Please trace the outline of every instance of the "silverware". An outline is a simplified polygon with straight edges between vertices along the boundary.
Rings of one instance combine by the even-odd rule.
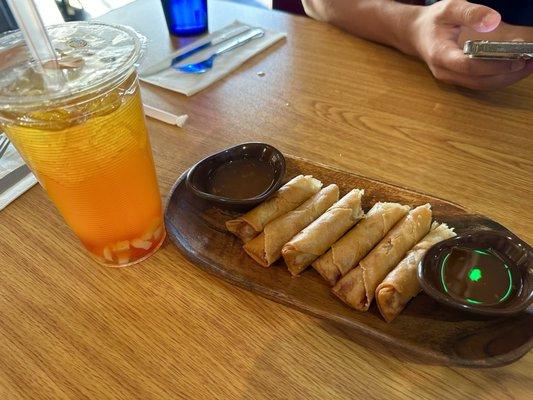
[[[5,136],[0,139],[0,158],[4,155],[8,148],[10,143],[9,139]]]
[[[237,39],[220,48],[208,58],[202,61],[190,64],[180,65],[173,66],[173,68],[178,70],[184,73],[195,74],[200,74],[205,72],[213,67],[213,62],[218,56],[222,54],[230,51],[247,43],[256,38],[264,36],[264,31],[259,28],[254,28],[245,34],[241,36]]]
[[[12,171],[0,179],[0,195],[12,187],[19,182],[29,174],[30,170],[26,164],[23,164]]]
[[[246,26],[240,26],[210,40],[202,43],[201,39],[197,42],[201,42],[197,46],[186,52],[175,57],[171,56],[141,71],[141,76],[146,76],[155,74],[175,65],[180,62],[204,49],[218,45],[236,37],[250,30],[250,26],[244,25]]]

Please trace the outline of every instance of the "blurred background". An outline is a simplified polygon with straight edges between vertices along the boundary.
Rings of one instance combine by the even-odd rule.
[[[143,0],[35,0],[45,24],[53,24],[68,21],[85,20],[99,17],[113,10],[133,2]],[[272,8],[297,13],[302,13],[301,0],[227,0],[237,3],[245,4],[253,7]],[[0,33],[17,28],[16,24],[5,0],[0,0]]]

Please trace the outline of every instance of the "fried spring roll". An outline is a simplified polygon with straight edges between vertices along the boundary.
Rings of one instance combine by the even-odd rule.
[[[361,198],[364,192],[363,190],[353,189],[341,199],[327,210],[327,211],[283,246],[282,251],[282,255],[288,268],[292,275],[296,275],[301,272],[322,254],[362,217]]]
[[[284,214],[294,209],[320,190],[322,186],[321,182],[309,175],[299,175],[291,180],[283,186],[270,198],[242,216],[236,219],[227,221],[226,224],[227,229],[246,242],[258,235],[264,228],[267,223]]]
[[[388,323],[397,317],[411,299],[417,295],[421,289],[417,276],[417,269],[419,263],[430,247],[439,242],[452,237],[456,236],[455,232],[445,224],[441,224],[434,222],[430,231],[421,241],[417,243],[407,255],[386,277],[377,288],[375,294],[377,304],[381,314]]]
[[[359,265],[339,280],[332,290],[342,301],[360,311],[367,311],[372,301],[376,288],[390,271],[394,268],[410,249],[429,231],[432,215],[430,205],[426,204],[414,209],[395,225],[371,252],[360,261]]]
[[[312,265],[330,285],[334,285],[341,276],[343,276],[356,266],[359,262],[385,235],[400,219],[406,215],[410,207],[396,203],[376,203],[368,212],[358,224],[347,233],[338,241],[333,244],[330,250],[315,261]]]
[[[266,225],[262,233],[244,245],[244,250],[257,262],[264,267],[268,267],[280,257],[282,248],[288,241],[322,214],[339,199],[339,190],[337,185],[331,184],[317,193],[297,208],[277,218]]]

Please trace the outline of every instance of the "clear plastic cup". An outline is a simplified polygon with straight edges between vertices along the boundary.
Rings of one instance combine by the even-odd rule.
[[[125,266],[139,262],[154,253],[161,245],[165,236],[160,195],[143,110],[135,64],[140,56],[142,44],[139,35],[129,28],[98,23],[77,22],[49,27],[48,31],[53,45],[59,53],[61,70],[66,82],[59,90],[46,89],[44,73],[33,67],[19,32],[0,37],[0,130],[5,132],[31,169],[68,224],[94,258],[106,266]]]

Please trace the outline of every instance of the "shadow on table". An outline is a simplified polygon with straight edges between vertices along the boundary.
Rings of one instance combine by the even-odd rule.
[[[523,96],[511,95],[514,90],[513,85],[503,89],[492,91],[478,91],[438,82],[439,87],[444,91],[449,92],[454,92],[477,103],[485,106],[489,106],[507,109],[517,109],[526,111],[530,111],[533,107],[533,99],[529,92]]]
[[[391,55],[391,60],[397,60],[383,68],[376,68],[375,73],[379,75],[386,84],[393,91],[403,88],[402,86],[414,84],[420,85],[420,88],[432,86],[436,89],[451,95],[456,94],[484,106],[490,106],[505,109],[511,109],[529,111],[533,108],[533,97],[522,88],[520,90],[516,87],[521,81],[508,87],[498,90],[488,91],[474,90],[442,82],[435,79],[424,62],[414,57],[398,53],[395,55]],[[384,51],[397,52],[393,49],[387,49],[376,44],[376,48],[368,54],[379,53]],[[422,69],[424,69],[423,75],[426,82],[419,81]],[[399,77],[404,77],[406,81],[398,79]],[[525,79],[532,79],[531,76]]]

